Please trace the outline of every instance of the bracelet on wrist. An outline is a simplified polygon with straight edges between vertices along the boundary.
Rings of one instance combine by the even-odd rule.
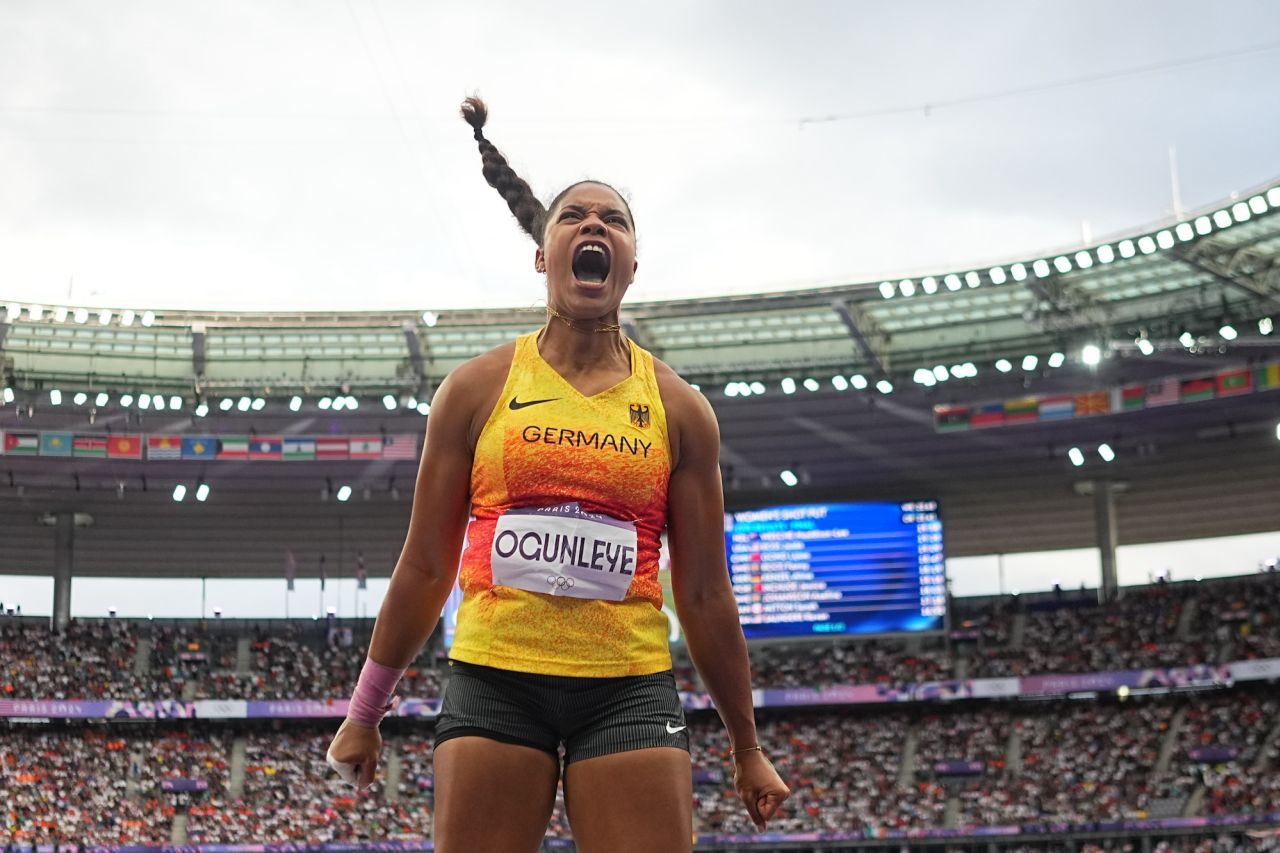
[[[730,755],[731,759],[736,758],[739,754],[748,752],[757,751],[763,753],[763,748],[759,745],[748,747],[737,749],[730,749]]]

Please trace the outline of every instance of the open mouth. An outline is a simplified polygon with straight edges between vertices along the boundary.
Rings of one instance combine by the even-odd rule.
[[[575,277],[580,283],[591,285],[602,284],[608,276],[610,269],[611,259],[608,247],[604,244],[599,242],[585,242],[575,249],[572,261],[572,270]]]

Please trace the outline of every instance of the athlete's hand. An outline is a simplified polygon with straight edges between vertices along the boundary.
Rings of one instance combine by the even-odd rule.
[[[379,729],[360,725],[347,718],[342,723],[329,747],[326,758],[328,764],[345,781],[362,790],[368,787],[374,780],[382,743]]]
[[[734,781],[736,790],[758,831],[764,831],[768,820],[773,817],[779,807],[792,793],[780,777],[769,760],[757,749],[734,757],[735,776]]]

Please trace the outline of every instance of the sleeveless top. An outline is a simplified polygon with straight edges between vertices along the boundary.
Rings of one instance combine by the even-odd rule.
[[[541,357],[536,332],[519,337],[502,394],[478,438],[471,476],[471,517],[459,575],[463,595],[451,657],[464,662],[517,671],[561,676],[606,677],[655,673],[672,667],[658,571],[660,537],[666,525],[671,456],[667,425],[650,354],[629,340],[631,375],[614,386],[590,397],[579,392]]]

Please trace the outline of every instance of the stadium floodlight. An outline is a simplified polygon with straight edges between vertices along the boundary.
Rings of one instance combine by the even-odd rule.
[[[837,374],[831,377],[831,385],[838,391],[845,391],[849,389],[849,382],[845,376]]]
[[[1247,203],[1243,202],[1238,202],[1231,207],[1231,213],[1236,222],[1244,222],[1251,218],[1251,212]]]
[[[1098,246],[1095,250],[1098,262],[1102,264],[1108,264],[1115,260],[1115,252],[1110,244],[1105,244]]]
[[[1127,239],[1120,241],[1117,245],[1117,249],[1121,258],[1126,259],[1133,258],[1136,254],[1136,249],[1133,241]]]
[[[949,370],[950,374],[953,378],[966,378],[968,375],[968,368],[966,364],[952,365]]]
[[[949,370],[943,365],[937,365],[932,370],[932,374],[939,382],[946,381],[949,377]]]
[[[1071,260],[1064,256],[1057,256],[1053,262],[1054,268],[1060,273],[1066,273],[1072,270]]]
[[[1104,461],[1110,463],[1116,458],[1116,454],[1109,444],[1103,443],[1098,446],[1098,454]]]
[[[236,404],[237,411],[244,412],[249,410],[252,404],[252,400],[246,396],[241,396]]]
[[[1276,426],[1276,434],[1277,440],[1280,440],[1280,422],[1278,422]]]
[[[302,404],[302,398],[298,395],[292,395],[289,405],[290,411],[296,412],[300,411]]]
[[[73,401],[75,405],[80,406],[84,405],[87,400],[87,394],[84,392],[77,392],[73,397]]]
[[[49,391],[49,396],[50,404],[56,406],[61,405],[62,401],[62,393],[60,389],[54,388]]]
[[[265,406],[266,402],[264,398],[259,396],[252,399],[251,407],[253,411],[261,411]]]
[[[1186,348],[1190,349],[1195,343],[1195,339],[1189,331],[1183,331],[1178,338],[1179,342]]]
[[[960,366],[964,372],[962,378],[976,378],[978,374],[978,370],[974,362],[966,362]]]
[[[1093,256],[1087,251],[1083,250],[1076,253],[1074,259],[1077,267],[1084,269],[1090,268],[1093,264]]]
[[[39,305],[29,305],[27,310],[29,319],[33,321],[39,321],[42,319],[44,311],[43,307]]]
[[[346,408],[350,410],[355,410],[359,408],[359,402],[357,398],[347,394],[345,401]]]
[[[394,395],[390,394],[385,394],[382,401],[386,410],[391,411],[396,409],[398,404]]]
[[[205,502],[209,496],[210,488],[208,484],[201,481],[197,486],[196,493],[196,500],[200,502]]]
[[[1012,364],[1008,359],[1002,358],[997,360],[994,365],[997,370],[1002,373],[1009,373],[1012,369]]]
[[[203,418],[207,416],[209,411],[208,405],[202,401],[196,407],[194,413],[196,417]]]
[[[752,393],[758,395],[764,395],[766,388],[763,382],[757,380],[750,383],[749,387]]]
[[[781,389],[785,395],[789,395],[794,394],[796,390],[796,385],[795,380],[791,377],[786,377],[781,380]]]
[[[819,390],[820,386],[817,380],[811,377],[804,379],[803,384],[806,389],[811,392],[815,392]]]
[[[110,324],[113,314],[113,312],[109,309],[102,309],[98,316],[100,325],[106,326]]]
[[[68,308],[60,306],[53,309],[53,319],[60,324],[66,321],[68,314]]]
[[[1061,352],[1054,352],[1047,358],[1047,363],[1050,368],[1060,368],[1065,362],[1065,354]]]
[[[1033,354],[1029,354],[1024,357],[1021,365],[1023,370],[1028,371],[1034,370],[1038,364],[1038,357]]]
[[[1274,330],[1274,321],[1269,317],[1263,317],[1258,322],[1258,330],[1260,335],[1270,335]]]
[[[1195,232],[1191,223],[1185,222],[1181,222],[1176,226],[1174,230],[1177,237],[1181,242],[1186,242],[1191,240],[1195,237]]]
[[[153,311],[148,310],[143,313],[141,320],[141,322],[144,327],[151,327],[155,321],[155,315]]]
[[[1234,341],[1238,336],[1238,334],[1234,327],[1228,322],[1224,322],[1219,331],[1220,337],[1227,341]]]
[[[319,409],[324,410],[329,410],[334,402],[328,397],[321,397],[317,404]]]
[[[908,279],[905,279],[899,282],[899,292],[905,297],[913,296],[915,292],[915,286],[912,280]]]
[[[783,483],[789,487],[793,487],[797,485],[799,481],[797,475],[792,471],[788,469],[780,472],[779,476]]]
[[[182,502],[185,498],[187,491],[187,487],[183,484],[180,483],[175,486],[172,495],[172,499],[176,502]]]
[[[1148,235],[1144,235],[1138,239],[1137,244],[1139,250],[1144,254],[1151,254],[1155,252],[1157,247],[1155,241]]]
[[[1213,215],[1213,221],[1216,226],[1220,228],[1229,228],[1233,223],[1230,213],[1226,210],[1218,210]]]
[[[169,399],[169,409],[176,411],[181,409],[183,405],[183,400],[181,396],[177,395],[172,395]]]
[[[1136,344],[1140,352],[1145,356],[1149,356],[1153,354],[1155,350],[1155,347],[1149,339],[1143,337],[1137,339]]]
[[[333,411],[340,411],[346,407],[346,397],[343,395],[338,395],[333,398],[331,407]]]
[[[913,381],[920,385],[931,386],[937,383],[931,371],[925,368],[917,368],[913,374]]]
[[[1266,192],[1266,198],[1269,204],[1273,207],[1280,207],[1280,187],[1273,187]]]
[[[234,401],[230,398],[223,398],[219,404],[219,409],[225,412],[230,410],[234,404]]]
[[[1039,259],[1033,262],[1032,267],[1034,274],[1039,278],[1046,278],[1050,273],[1049,263],[1043,259]]]
[[[8,303],[6,306],[6,318],[9,323],[13,323],[19,320],[21,316],[22,308],[21,304],[17,303]]]
[[[132,309],[126,309],[121,313],[120,324],[124,327],[130,327],[134,323],[136,315]]]
[[[412,409],[416,409],[418,405],[418,400],[414,396],[410,396],[404,400],[404,404],[405,408]]]
[[[960,290],[962,286],[962,283],[958,275],[950,274],[944,277],[944,283],[948,290],[954,292]]]
[[[120,406],[126,408],[130,407],[134,403],[134,398],[132,394],[126,393],[120,396],[119,403]]]
[[[1156,243],[1160,249],[1171,249],[1175,242],[1173,233],[1166,229],[1159,232],[1155,235]]]
[[[423,311],[422,318],[423,322],[427,327],[432,328],[436,326],[440,317],[437,312],[431,311]]]
[[[1200,215],[1194,221],[1194,228],[1197,234],[1203,236],[1211,233],[1213,227],[1211,218],[1206,215]]]
[[[1026,266],[1022,263],[1016,263],[1010,266],[1010,274],[1015,281],[1022,282],[1027,278],[1027,271]]]
[[[853,388],[857,390],[865,390],[868,386],[868,380],[861,374],[856,374],[850,377],[850,383]]]
[[[970,271],[965,274],[964,279],[969,288],[977,288],[981,283],[981,279],[979,275],[976,271]]]
[[[740,391],[738,382],[734,381],[726,384],[723,390],[724,396],[729,397],[735,397],[739,395]]]
[[[109,401],[109,395],[105,392],[99,392],[95,399],[95,405],[99,407],[103,407],[107,405]]]
[[[425,416],[429,415],[430,411],[430,404],[424,401],[425,402],[419,402],[416,409],[420,415]]]
[[[930,276],[922,279],[920,283],[920,286],[924,293],[931,295],[936,293],[938,289],[937,281],[935,277]]]
[[[1095,366],[1101,362],[1101,350],[1096,344],[1087,344],[1082,348],[1081,355],[1081,359],[1084,364],[1091,366]]]
[[[337,489],[336,497],[338,501],[343,502],[348,501],[352,494],[352,490],[350,486],[344,484]]]
[[[886,379],[881,379],[876,383],[876,387],[879,392],[886,395],[892,393],[893,389],[892,383]]]
[[[159,411],[163,411],[164,407],[164,396],[160,393],[153,394],[152,401],[154,410]]]
[[[89,311],[84,308],[77,308],[74,312],[73,318],[77,324],[83,324],[87,322],[89,317]]]
[[[997,266],[989,269],[988,272],[988,276],[992,283],[996,285],[1004,284],[1007,280],[1007,276],[1003,267]]]
[[[1076,467],[1081,467],[1084,463],[1084,456],[1079,447],[1071,447],[1068,452],[1068,456],[1072,464]]]
[[[10,387],[5,387],[3,391],[3,400],[6,404],[14,401],[15,397],[14,390]]]
[[[879,285],[879,290],[885,300],[893,298],[896,292],[892,283],[885,281]]]

